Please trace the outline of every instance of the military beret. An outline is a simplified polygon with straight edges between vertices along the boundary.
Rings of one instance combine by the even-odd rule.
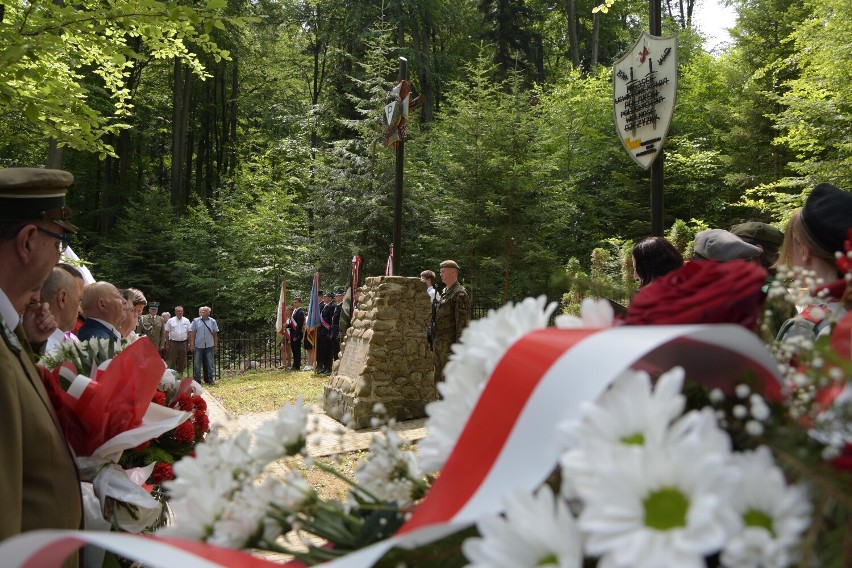
[[[459,265],[453,260],[446,260],[440,263],[440,268],[453,268],[457,270],[460,270]]]
[[[768,224],[760,222],[747,222],[732,226],[730,232],[744,240],[758,244],[763,247],[764,251],[771,252],[777,252],[783,242],[784,235],[780,230]]]
[[[52,221],[70,233],[77,233],[77,228],[70,222],[71,212],[65,206],[65,198],[68,186],[73,182],[72,174],[61,170],[38,168],[0,168],[0,222],[8,223],[42,221]]]
[[[852,194],[827,183],[821,183],[815,187],[807,199],[801,213],[801,217],[805,230],[813,240],[828,252],[832,253],[843,250],[848,230],[852,228]]]
[[[148,305],[149,308],[159,308],[159,303],[157,302],[149,302]]]
[[[330,290],[329,290],[324,293],[324,297],[333,297],[334,295],[332,291]]]
[[[726,261],[740,259],[747,259],[761,254],[761,249],[744,241],[730,232],[720,229],[710,229],[699,232],[696,236],[694,249],[696,258],[720,261]]]

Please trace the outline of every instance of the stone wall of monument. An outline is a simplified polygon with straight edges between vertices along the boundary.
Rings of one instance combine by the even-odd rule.
[[[359,303],[343,341],[344,347],[340,358],[334,364],[328,384],[324,388],[324,410],[330,416],[341,422],[348,417],[358,429],[369,427],[374,405],[380,402],[385,407],[385,417],[394,417],[399,421],[425,416],[425,405],[437,398],[434,380],[434,361],[426,337],[431,317],[431,306],[425,283],[418,278],[390,276],[367,278],[362,290]]]

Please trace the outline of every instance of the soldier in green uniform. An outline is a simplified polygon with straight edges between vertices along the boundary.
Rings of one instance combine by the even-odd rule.
[[[436,296],[437,306],[435,317],[433,347],[435,362],[435,382],[444,381],[443,371],[451,351],[451,345],[458,341],[463,330],[469,322],[471,309],[469,295],[463,286],[458,282],[459,266],[454,260],[445,260],[440,265],[440,277],[446,288]]]
[[[148,314],[142,315],[139,319],[139,323],[135,332],[141,336],[143,335],[147,337],[155,348],[159,351],[162,357],[164,352],[166,339],[163,327],[164,325],[163,318],[158,314],[159,304],[151,301],[148,305]]]

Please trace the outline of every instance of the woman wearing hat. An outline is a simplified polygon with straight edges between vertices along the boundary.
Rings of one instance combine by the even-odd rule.
[[[800,313],[783,324],[776,338],[782,341],[794,337],[804,337],[810,339],[831,334],[831,325],[846,313],[846,308],[840,300],[845,289],[842,282],[836,282],[842,277],[835,264],[835,253],[843,250],[848,231],[852,226],[852,194],[827,183],[823,183],[816,186],[809,196],[803,208],[793,214],[787,226],[778,264],[802,269],[812,272],[816,280],[826,284],[836,284],[825,288],[829,294],[811,304],[803,307]]]

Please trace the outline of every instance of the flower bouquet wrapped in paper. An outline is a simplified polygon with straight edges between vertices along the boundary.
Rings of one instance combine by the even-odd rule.
[[[142,470],[125,470],[117,464],[123,451],[132,448],[175,428],[189,418],[190,414],[150,403],[166,369],[158,353],[145,338],[125,347],[121,344],[99,339],[92,339],[81,343],[65,342],[42,360],[40,371],[63,431],[75,457],[82,480],[87,526],[103,529],[111,525],[132,532],[139,532],[160,518],[162,505],[141,486],[150,475],[154,465]]]
[[[193,453],[197,443],[203,441],[210,428],[206,402],[201,395],[202,390],[200,385],[188,377],[179,380],[173,371],[167,370],[163,376],[157,389],[152,396],[151,402],[166,407],[190,413],[190,418],[175,428],[166,432],[155,438],[124,452],[119,463],[125,468],[155,465],[146,483],[158,486],[164,482],[174,478],[173,464],[180,459]],[[168,499],[165,493],[158,488],[151,492],[163,499]]]

